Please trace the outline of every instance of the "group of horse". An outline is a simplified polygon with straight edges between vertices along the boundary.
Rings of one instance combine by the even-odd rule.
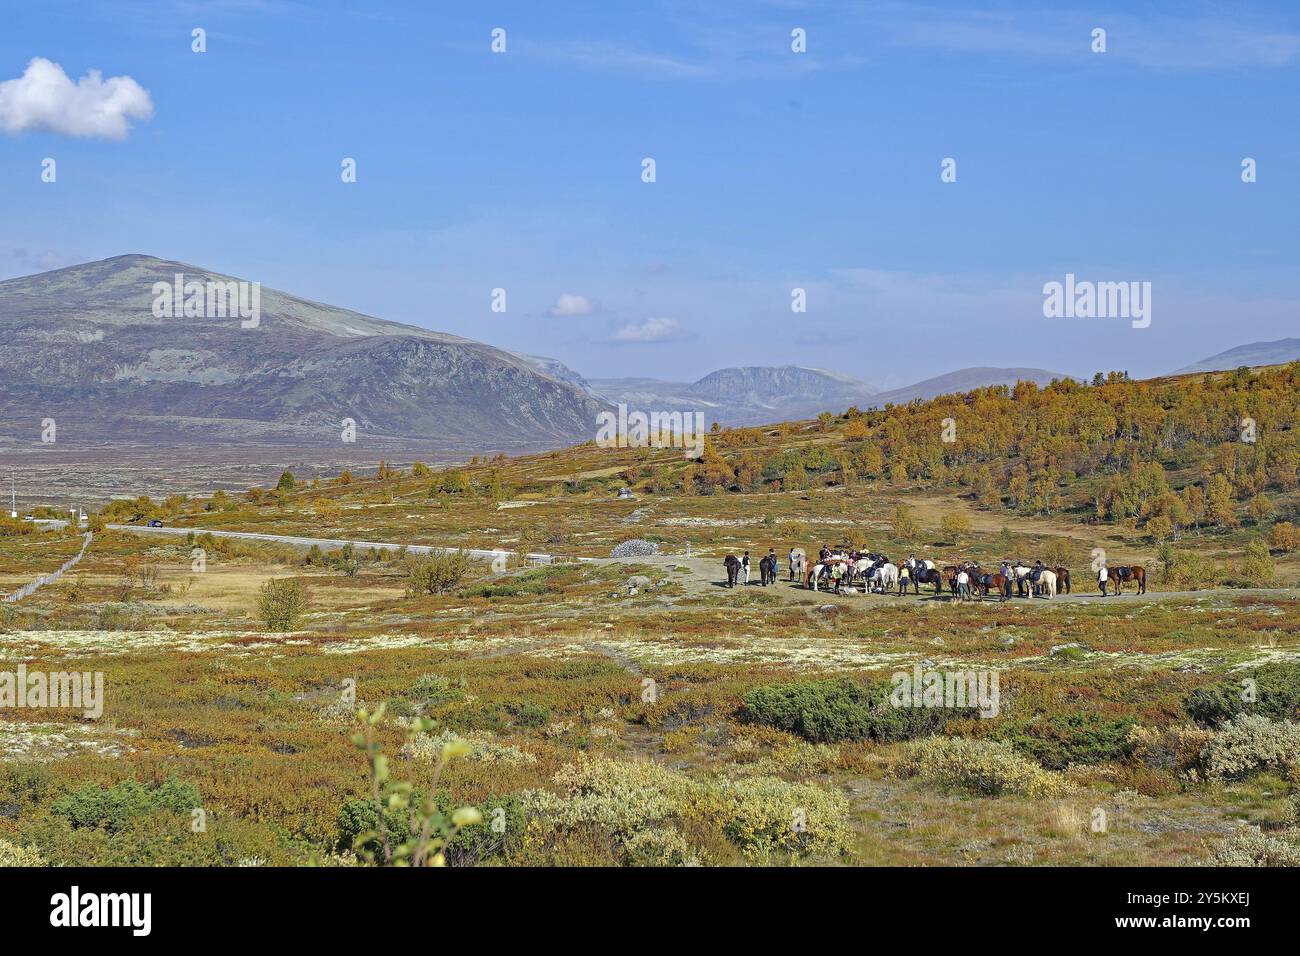
[[[842,551],[828,553],[825,549],[816,563],[809,564],[804,550],[791,549],[789,561],[790,580],[801,579],[805,588],[815,591],[822,589],[841,591],[861,583],[867,592],[905,594],[909,585],[918,596],[922,585],[933,586],[936,597],[947,590],[954,599],[961,595],[962,574],[966,574],[967,594],[982,600],[995,593],[1001,602],[1010,599],[1014,591],[1021,598],[1039,596],[1051,599],[1059,593],[1071,594],[1070,570],[1062,566],[1049,567],[1040,562],[1032,566],[1019,562],[1004,565],[1006,570],[989,571],[972,562],[940,567],[933,561],[909,557],[899,565],[892,563],[887,556],[871,552]],[[1108,577],[1114,584],[1114,593],[1119,594],[1125,582],[1136,583],[1139,594],[1146,594],[1145,569],[1140,566],[1109,568]],[[760,563],[763,584],[775,583],[777,571],[775,558],[768,554]],[[734,584],[740,561],[728,554],[725,562],[730,583]]]

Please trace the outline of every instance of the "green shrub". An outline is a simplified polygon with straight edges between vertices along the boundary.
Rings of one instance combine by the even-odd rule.
[[[1276,568],[1266,542],[1262,539],[1255,539],[1247,545],[1239,570],[1239,583],[1245,586],[1260,587],[1271,585],[1276,575]]]
[[[1131,732],[1135,722],[1131,717],[1105,718],[1092,713],[1074,712],[1009,724],[994,736],[998,739],[1010,743],[1017,751],[1033,758],[1048,769],[1061,770],[1071,764],[1090,764],[1122,760],[1133,751]]]
[[[893,706],[890,701],[891,686],[886,683],[864,686],[847,679],[797,681],[754,688],[745,697],[741,717],[747,722],[769,726],[795,734],[813,743],[831,743],[852,740],[897,741],[939,733],[951,718],[973,714],[974,710]]]
[[[512,704],[508,706],[517,726],[535,728],[544,726],[551,721],[551,713],[549,708],[543,705],[525,703],[521,704]]]
[[[260,590],[258,600],[258,613],[267,628],[274,631],[291,631],[306,610],[306,592],[301,582],[291,579],[273,579],[264,582]]]
[[[1196,690],[1184,700],[1184,707],[1194,721],[1213,728],[1243,713],[1257,714],[1276,720],[1290,720],[1300,718],[1300,663],[1288,662],[1275,662],[1237,673],[1209,687]]]
[[[408,558],[406,564],[407,582],[407,595],[413,597],[425,594],[443,594],[458,587],[468,571],[469,555],[463,550],[448,552],[436,552],[420,557]]]
[[[421,674],[413,684],[409,695],[419,701],[424,708],[435,707],[443,704],[463,701],[465,697],[465,689],[463,681],[458,683],[442,675],[434,673]]]
[[[157,786],[142,785],[131,778],[107,788],[90,785],[67,794],[55,801],[52,809],[55,815],[65,817],[74,828],[93,827],[115,832],[123,828],[132,818],[157,812],[184,813],[187,817],[193,809],[201,807],[198,788],[193,783],[181,783],[173,775]]]

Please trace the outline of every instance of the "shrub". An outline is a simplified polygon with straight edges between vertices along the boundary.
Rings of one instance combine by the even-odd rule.
[[[898,741],[940,732],[950,719],[968,712],[942,708],[896,707],[890,703],[890,684],[861,685],[847,679],[801,681],[763,686],[751,690],[745,697],[741,717],[748,722],[769,726],[795,734],[813,743],[831,743],[852,740]]]
[[[526,703],[508,705],[508,709],[514,717],[517,726],[535,728],[544,726],[551,721],[551,713],[549,708],[543,705]]]
[[[894,511],[891,522],[891,529],[894,538],[903,541],[916,539],[920,534],[920,527],[913,515],[912,509],[905,505],[898,505]]]
[[[1043,768],[1019,754],[1006,742],[955,738],[935,737],[926,740],[910,742],[901,758],[894,764],[893,771],[898,776],[919,778],[923,780],[959,788],[981,796],[995,796],[1015,794],[1036,798],[1058,796],[1068,791],[1069,785],[1063,777]]]
[[[437,735],[423,734],[414,734],[401,751],[402,756],[422,762],[432,763],[440,759],[445,747],[452,744],[461,747],[468,758],[475,761],[515,765],[535,763],[536,759],[534,755],[513,746],[500,744],[480,734],[472,733],[460,735],[450,730],[444,730]]]
[[[1262,539],[1255,539],[1247,545],[1240,567],[1240,583],[1246,586],[1266,586],[1272,583],[1276,574],[1274,562],[1267,545]]]
[[[1270,535],[1270,543],[1272,548],[1281,552],[1290,552],[1300,550],[1300,530],[1291,521],[1275,523]]]
[[[847,851],[851,834],[845,822],[849,808],[846,798],[813,785],[792,783],[774,778],[697,780],[657,764],[584,757],[577,763],[564,766],[553,778],[562,792],[526,791],[522,796],[530,831],[536,838],[593,826],[608,832],[621,844],[624,861],[636,863],[651,851],[646,844],[655,844],[659,853],[681,846],[664,832],[673,830],[677,822],[717,826],[747,857],[763,859],[775,852],[843,854]],[[656,836],[644,836],[647,831],[658,831]]]
[[[1164,568],[1163,582],[1172,589],[1183,590],[1199,590],[1216,586],[1220,576],[1219,570],[1213,560],[1197,552],[1178,550],[1166,545],[1161,548],[1160,558]]]
[[[442,594],[458,587],[468,570],[469,556],[464,550],[448,552],[437,552],[417,558],[407,558],[406,571],[408,578],[407,595],[412,597],[424,594]]]
[[[258,613],[268,629],[276,631],[291,631],[306,610],[306,593],[302,583],[292,579],[273,579],[265,582],[260,589],[258,601]]]
[[[1217,866],[1242,867],[1291,867],[1300,866],[1300,843],[1295,839],[1300,833],[1294,830],[1284,831],[1291,840],[1265,833],[1255,826],[1248,826],[1216,847],[1213,864]]]
[[[696,856],[683,836],[676,830],[665,827],[639,831],[624,841],[622,862],[628,866],[673,867],[697,864]]]
[[[1194,721],[1207,726],[1215,727],[1241,714],[1256,714],[1276,720],[1292,720],[1300,717],[1300,663],[1276,662],[1241,672],[1235,677],[1227,678],[1212,686],[1195,691],[1184,700],[1183,706]]]
[[[1224,724],[1210,739],[1202,755],[1207,775],[1217,778],[1239,779],[1261,771],[1277,771],[1292,777],[1300,770],[1300,724],[1290,721],[1274,721],[1258,715],[1244,714]]]
[[[158,811],[188,814],[201,805],[197,787],[191,783],[181,783],[173,775],[159,785],[151,787],[137,783],[134,779],[128,779],[106,789],[95,785],[86,786],[63,796],[53,803],[53,814],[65,817],[74,828],[93,827],[115,832],[123,828],[130,819]]]
[[[1061,770],[1072,764],[1091,764],[1123,759],[1130,754],[1133,746],[1130,735],[1134,722],[1131,717],[1104,718],[1092,713],[1074,712],[1008,725],[996,738],[1008,742],[1018,751],[1032,757],[1048,769]]]
[[[35,846],[25,847],[0,838],[0,867],[8,868],[13,867],[43,867],[49,865]]]
[[[410,696],[421,702],[423,708],[435,707],[448,703],[463,701],[465,697],[465,688],[463,682],[455,682],[443,675],[434,673],[427,673],[421,675],[412,685]]]
[[[1154,770],[1166,770],[1181,775],[1200,768],[1202,752],[1212,736],[1212,731],[1193,724],[1186,724],[1156,729],[1134,726],[1130,731],[1131,757],[1139,763]]]
[[[965,514],[959,513],[946,513],[941,517],[939,529],[943,540],[955,543],[971,532],[971,523]]]

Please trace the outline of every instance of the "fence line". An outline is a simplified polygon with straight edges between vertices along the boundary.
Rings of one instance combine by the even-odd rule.
[[[93,539],[93,532],[86,531],[81,549],[75,556],[67,561],[57,570],[47,575],[42,576],[23,586],[13,593],[0,598],[0,602],[9,603],[18,601],[29,596],[42,586],[55,582],[80,562]]]

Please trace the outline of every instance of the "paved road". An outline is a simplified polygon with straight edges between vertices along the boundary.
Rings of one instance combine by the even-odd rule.
[[[404,549],[411,554],[452,553],[459,549],[424,545],[405,545],[397,543],[341,539],[330,539],[310,537],[183,527],[150,527],[142,525],[118,524],[107,524],[106,529],[137,533],[184,537],[192,533],[196,535],[207,534],[219,537],[283,544],[298,547],[309,548],[314,545],[324,550],[338,549],[350,544],[355,549],[390,551],[399,551]],[[489,561],[504,560],[517,553],[508,550],[464,549],[472,557]],[[529,562],[537,564],[552,564],[555,556],[541,553],[526,553],[526,557]]]

